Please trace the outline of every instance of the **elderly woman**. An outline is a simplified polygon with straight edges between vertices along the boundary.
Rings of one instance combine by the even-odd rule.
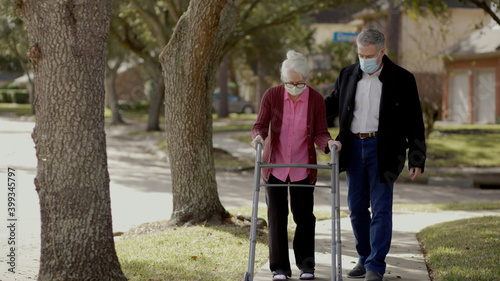
[[[281,79],[284,84],[268,89],[263,96],[257,120],[252,129],[252,144],[254,148],[268,138],[264,146],[263,159],[266,163],[291,163],[316,164],[316,158],[315,143],[324,153],[329,153],[332,146],[336,143],[338,152],[341,146],[340,142],[332,140],[328,131],[325,114],[325,107],[322,95],[306,85],[309,69],[308,63],[302,54],[294,51],[288,51],[286,60],[282,63],[281,72]],[[292,275],[288,252],[287,222],[288,210],[288,191],[290,195],[290,203],[294,221],[297,225],[293,242],[296,264],[300,271],[300,280],[314,280],[315,260],[315,227],[316,219],[313,213],[314,197],[314,187],[317,177],[317,170],[302,168],[264,168],[261,173],[268,184],[285,184],[289,183],[311,185],[311,187],[297,187],[275,186],[266,188],[266,200],[268,208],[269,239],[270,255],[270,268],[273,274],[273,280],[285,280]]]

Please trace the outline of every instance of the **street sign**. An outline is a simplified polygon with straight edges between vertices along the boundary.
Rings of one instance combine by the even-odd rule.
[[[358,33],[337,32],[336,32],[335,32],[333,37],[333,41],[338,42],[346,42],[350,43],[354,41],[356,38],[358,34]]]

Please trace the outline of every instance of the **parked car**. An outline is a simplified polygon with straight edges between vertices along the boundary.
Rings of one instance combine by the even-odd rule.
[[[241,99],[235,95],[231,93],[228,93],[228,109],[230,113],[246,113],[248,114],[256,112],[252,104],[251,103]],[[213,105],[213,110],[214,112],[218,112],[219,108],[219,92],[215,92],[214,94]]]

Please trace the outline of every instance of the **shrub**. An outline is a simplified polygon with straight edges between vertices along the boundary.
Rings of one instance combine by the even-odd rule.
[[[0,98],[1,102],[6,103],[12,103],[13,101],[13,99],[9,92],[5,90],[1,90],[3,91],[0,91]]]
[[[29,94],[28,90],[24,89],[1,89],[0,92],[0,101],[4,103],[13,103],[24,104],[29,103]]]
[[[25,104],[29,103],[29,92],[26,90],[18,90],[13,93],[14,98],[14,102],[20,104]]]
[[[129,111],[142,111],[147,112],[147,111],[149,107],[149,102],[147,101],[140,101],[132,102],[121,100],[118,101],[118,102],[120,110]]]

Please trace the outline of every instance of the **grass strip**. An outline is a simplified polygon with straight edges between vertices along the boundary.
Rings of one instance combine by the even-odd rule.
[[[25,104],[5,103],[0,103],[0,113],[7,113],[12,114],[16,116],[32,116],[31,109],[31,105],[29,104]]]
[[[248,268],[249,227],[233,226],[218,226],[214,227],[202,226],[178,227],[159,232],[118,240],[116,244],[116,250],[123,270],[127,278],[132,281],[137,280],[157,281],[164,280],[241,280]],[[257,239],[255,268],[259,269],[267,260],[268,250],[267,231],[259,231]]]
[[[486,216],[470,219],[466,219],[443,223],[428,227],[421,231],[418,236],[423,248],[428,266],[433,281],[450,280],[482,280],[487,281],[500,280],[500,235],[500,216]]]
[[[434,167],[493,167],[500,166],[500,159],[496,156],[500,154],[500,147],[498,144],[500,141],[500,131],[486,133],[482,133],[481,130],[476,130],[476,133],[450,133],[443,134],[438,132],[434,133],[427,141],[428,153],[429,156],[427,165]]]
[[[449,203],[443,203],[421,204],[394,204],[393,209],[394,211],[415,212],[429,212],[452,211],[468,211],[491,210],[500,210],[500,201],[481,201],[479,202],[465,202],[457,203],[459,202]]]

